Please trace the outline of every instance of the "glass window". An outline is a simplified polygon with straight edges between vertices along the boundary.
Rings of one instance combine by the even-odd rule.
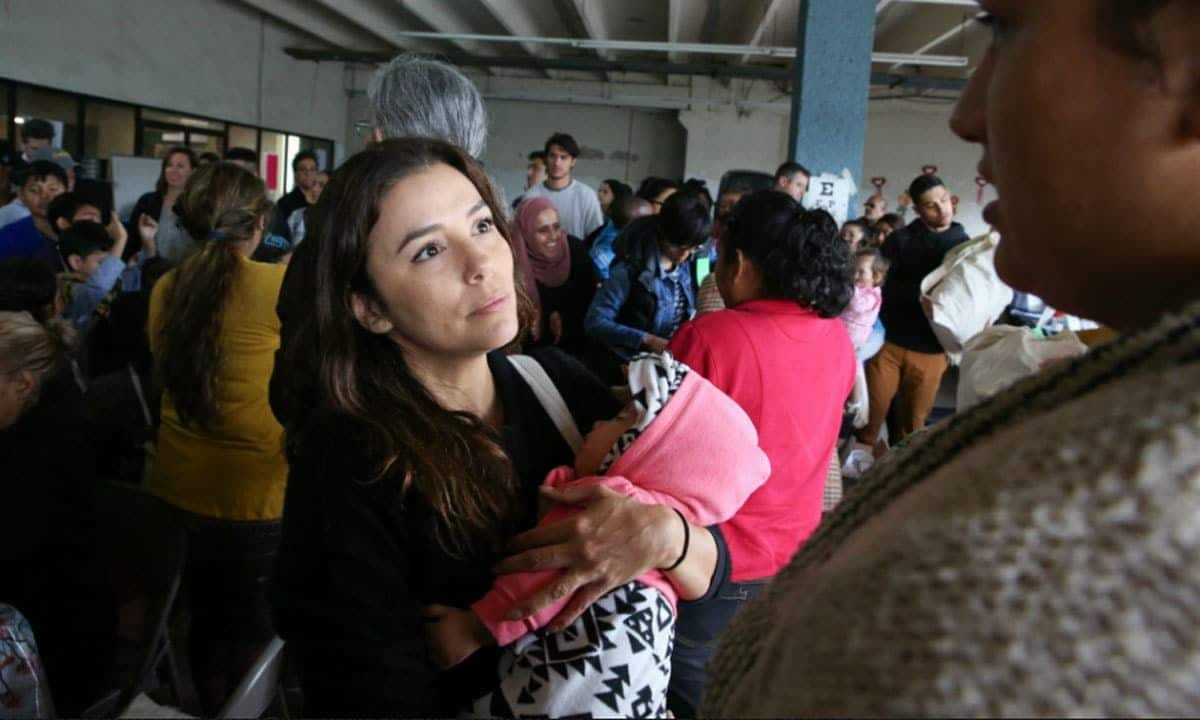
[[[143,124],[142,137],[142,148],[141,155],[145,157],[160,158],[164,157],[171,147],[184,145],[186,141],[186,133],[183,129],[170,127],[147,122]]]
[[[187,132],[187,136],[185,144],[193,150],[197,156],[207,152],[211,152],[223,157],[224,151],[224,135],[197,131],[189,129]]]
[[[246,147],[258,153],[258,132],[257,128],[234,125],[230,125],[229,128],[228,140],[230,148],[239,147]]]
[[[332,172],[333,168],[333,143],[328,141],[313,139],[311,150],[318,156],[318,169],[328,172]]]
[[[48,120],[54,125],[56,132],[55,145],[61,147],[74,155],[79,153],[79,135],[78,120],[79,100],[75,95],[23,86],[19,86],[17,92],[16,123],[21,124],[28,118],[40,118]]]
[[[88,100],[85,104],[85,118],[83,154],[89,157],[108,158],[114,155],[134,155],[136,125],[135,112],[132,107],[116,105]]]
[[[285,167],[288,161],[287,154],[287,136],[283,134],[264,130],[262,134],[262,146],[260,150],[260,173],[267,187],[272,199],[276,199],[289,190],[285,185]]]

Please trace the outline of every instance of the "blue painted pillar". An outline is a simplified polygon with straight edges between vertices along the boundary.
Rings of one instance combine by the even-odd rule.
[[[844,167],[849,169],[859,190],[864,191],[862,173],[875,23],[875,0],[800,0],[794,87],[789,136],[789,157],[809,168],[816,176],[826,172],[840,176]],[[857,198],[851,196],[850,219],[861,215]]]

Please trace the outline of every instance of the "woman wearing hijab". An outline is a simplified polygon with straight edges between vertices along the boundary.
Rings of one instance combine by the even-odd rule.
[[[595,291],[590,262],[585,247],[579,239],[567,235],[561,226],[559,214],[549,198],[535,197],[522,202],[516,212],[513,243],[523,284],[538,308],[538,320],[533,329],[530,347],[554,345],[575,356],[581,356],[587,348],[587,337],[583,330],[584,319]]]

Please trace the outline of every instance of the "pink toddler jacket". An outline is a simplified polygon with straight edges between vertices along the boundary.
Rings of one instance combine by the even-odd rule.
[[[867,288],[855,287],[855,292],[850,304],[841,316],[845,323],[852,342],[855,348],[859,348],[869,339],[872,329],[879,314],[882,302],[882,293],[880,288],[876,287]]]
[[[606,475],[579,478],[571,467],[558,467],[547,476],[544,485],[559,487],[601,484],[643,503],[666,505],[680,511],[692,524],[703,526],[715,525],[732,517],[750,495],[764,483],[770,474],[770,463],[758,444],[756,429],[740,406],[693,370],[688,372],[678,389],[655,418],[614,463]],[[490,591],[471,607],[502,646],[548,624],[567,604],[569,596],[524,621],[506,621],[507,611],[557,577],[560,571],[540,571],[499,576]],[[663,571],[651,570],[638,579],[661,592],[674,608],[678,597]],[[577,507],[555,506],[538,524],[543,526],[557,522],[579,511]]]

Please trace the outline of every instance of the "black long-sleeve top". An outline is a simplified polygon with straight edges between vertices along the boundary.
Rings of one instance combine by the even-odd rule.
[[[885,329],[886,340],[908,350],[925,353],[940,353],[945,352],[932,329],[920,303],[920,286],[925,277],[939,267],[948,251],[969,239],[961,225],[953,222],[949,229],[940,233],[932,231],[918,218],[904,228],[898,229],[888,237],[880,250],[890,265],[882,293],[883,298],[880,317]]]
[[[279,634],[287,641],[289,655],[297,661],[309,716],[448,716],[495,686],[497,650],[482,651],[449,672],[439,672],[429,661],[422,632],[421,607],[431,603],[465,607],[487,592],[493,579],[486,561],[473,562],[449,556],[419,530],[428,518],[418,503],[410,503],[404,521],[394,520],[370,476],[354,421],[342,417],[319,413],[305,422],[291,448],[291,472],[285,501],[283,536],[271,595]],[[533,394],[502,354],[494,351],[488,359],[504,409],[505,423],[500,440],[514,467],[530,527],[536,519],[537,489],[550,469],[572,462],[572,453]],[[607,389],[578,363],[555,349],[532,352],[555,382],[580,428],[588,429],[596,420],[613,416],[620,408]]]

